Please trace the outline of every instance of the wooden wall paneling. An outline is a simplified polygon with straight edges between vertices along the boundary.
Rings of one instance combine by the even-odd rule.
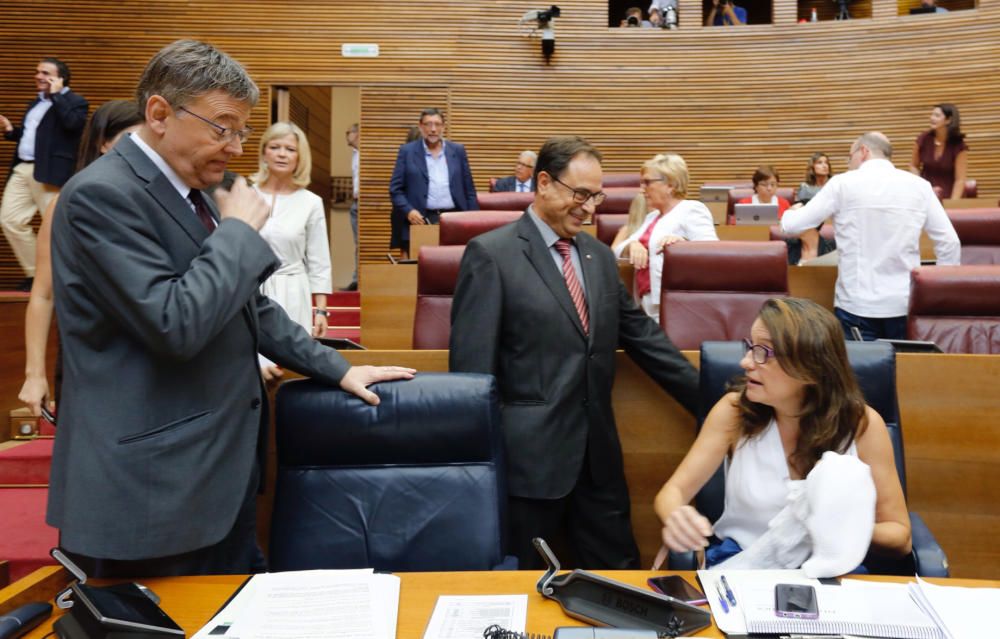
[[[872,0],[874,18],[800,26],[791,20],[736,29],[706,28],[688,17],[698,3],[681,3],[681,30],[607,29],[607,3],[581,0],[562,1],[563,16],[556,21],[556,53],[548,66],[541,57],[539,41],[516,23],[526,5],[514,1],[456,3],[440,0],[393,6],[390,14],[379,3],[303,1],[275,11],[272,5],[244,0],[227,3],[172,0],[154,6],[132,0],[116,4],[53,2],[46,5],[51,15],[59,15],[58,28],[36,19],[38,5],[28,0],[6,0],[0,34],[8,45],[0,58],[0,113],[19,114],[31,92],[30,71],[37,56],[53,53],[64,56],[74,69],[76,87],[94,103],[129,95],[145,60],[163,44],[180,35],[209,39],[243,61],[260,85],[354,83],[370,86],[434,86],[450,94],[449,135],[467,145],[478,189],[492,176],[506,175],[518,150],[535,147],[551,133],[579,132],[592,138],[605,151],[607,171],[632,170],[656,152],[672,149],[688,159],[694,190],[704,181],[748,177],[759,162],[775,163],[787,185],[800,182],[809,153],[820,148],[831,155],[835,172],[843,171],[850,139],[868,129],[881,129],[895,141],[897,165],[905,166],[913,139],[925,127],[930,106],[941,100],[959,104],[971,148],[970,171],[985,196],[1000,196],[1000,123],[994,115],[1000,87],[993,79],[1000,32],[999,3],[985,1],[979,8],[932,16],[898,16],[895,2]],[[389,238],[384,202],[374,201],[364,228],[363,261],[381,260]],[[405,91],[396,91],[398,100],[386,99],[363,111],[362,122],[384,123],[410,109]],[[363,160],[362,177],[370,197],[385,192],[390,168]],[[345,42],[374,42],[381,46],[381,57],[369,59],[340,58],[339,45]],[[371,148],[382,140],[368,139],[369,157],[393,158],[399,137],[394,137],[387,149]],[[798,15],[795,0],[775,0],[775,15]],[[0,164],[9,160],[12,145],[0,143]],[[245,156],[233,165],[251,171],[255,162]],[[268,24],[270,38],[255,38],[262,23]],[[266,108],[255,119],[266,123]]]
[[[311,181],[308,188],[323,199],[325,211],[329,209],[332,194],[331,183],[331,162],[330,158],[331,142],[331,90],[329,86],[289,86],[291,119],[305,131],[309,142],[312,160]]]

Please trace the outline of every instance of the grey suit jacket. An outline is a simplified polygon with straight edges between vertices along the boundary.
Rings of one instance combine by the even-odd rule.
[[[470,240],[462,260],[452,307],[450,370],[490,373],[498,377],[508,464],[509,494],[534,499],[557,499],[569,494],[578,479],[588,447],[592,477],[599,483],[623,472],[621,451],[611,404],[611,393],[615,372],[615,350],[621,346],[651,377],[693,413],[698,401],[696,372],[655,323],[638,308],[619,279],[616,261],[608,247],[584,232],[576,236],[588,302],[590,331],[586,336],[564,280],[532,219],[526,214],[518,221]]]
[[[186,201],[131,139],[125,138],[105,156],[72,178],[61,192],[52,226],[54,292],[64,360],[63,392],[51,474],[47,522],[60,529],[62,545],[71,551],[95,557],[129,560],[172,555],[212,545],[229,533],[250,481],[259,436],[267,415],[256,355],[258,351],[282,365],[331,383],[337,383],[350,366],[339,354],[318,344],[279,307],[258,293],[259,283],[280,264],[264,240],[246,223],[226,218],[210,236]]]

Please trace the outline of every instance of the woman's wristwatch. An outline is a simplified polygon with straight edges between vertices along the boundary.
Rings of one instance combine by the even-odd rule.
[[[319,316],[328,317],[328,311],[324,309],[314,309],[313,314],[314,312],[314,316]]]

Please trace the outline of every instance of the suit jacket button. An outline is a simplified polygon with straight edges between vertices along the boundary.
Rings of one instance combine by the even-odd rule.
[[[261,400],[258,398],[254,398],[251,402],[251,409],[254,410],[258,410],[261,405]]]

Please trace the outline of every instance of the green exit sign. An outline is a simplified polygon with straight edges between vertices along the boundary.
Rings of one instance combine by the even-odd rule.
[[[346,43],[342,45],[342,57],[379,57],[379,46],[375,44]]]

